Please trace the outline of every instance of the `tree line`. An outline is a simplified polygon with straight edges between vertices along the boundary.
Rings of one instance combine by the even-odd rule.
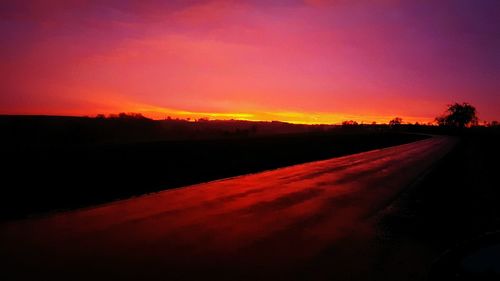
[[[461,103],[455,103],[448,105],[446,111],[441,115],[435,118],[435,122],[438,126],[442,127],[455,128],[461,129],[480,125],[479,124],[479,121],[477,109],[472,105],[466,102]],[[397,127],[403,124],[403,119],[399,117],[395,117],[395,118],[389,121],[388,125],[392,127]],[[352,120],[342,121],[342,126],[347,127],[355,126],[359,125],[358,122]],[[499,127],[500,123],[497,121],[493,121],[489,122],[485,121],[484,120],[483,125],[489,127]],[[424,124],[415,123],[415,125],[422,125]],[[377,125],[374,121],[371,125]]]

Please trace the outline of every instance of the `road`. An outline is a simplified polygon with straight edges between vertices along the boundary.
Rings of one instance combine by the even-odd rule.
[[[258,173],[170,190],[90,208],[0,225],[0,256],[2,267],[0,280],[28,279],[75,280],[102,279],[223,280],[262,279],[285,280],[302,278],[321,280],[327,276],[349,279],[366,274],[375,266],[370,255],[370,248],[377,235],[376,218],[404,188],[410,186],[455,146],[455,138],[435,137],[408,144]]]

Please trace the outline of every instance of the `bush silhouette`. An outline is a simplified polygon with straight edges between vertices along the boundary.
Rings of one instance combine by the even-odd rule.
[[[342,124],[343,127],[351,127],[358,126],[358,122],[357,122],[353,120],[345,120],[347,121],[343,121]]]
[[[464,103],[460,104],[461,103],[456,103],[449,105],[447,110],[445,114],[436,118],[437,123],[441,126],[446,126],[460,128],[469,127],[478,123],[477,112],[476,108],[468,103]]]
[[[403,119],[399,117],[396,117],[390,121],[389,124],[392,127],[401,125],[403,123]]]

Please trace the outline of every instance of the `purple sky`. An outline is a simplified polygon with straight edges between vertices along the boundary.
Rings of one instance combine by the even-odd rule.
[[[429,121],[444,111],[448,103],[466,101],[476,106],[482,120],[500,120],[500,1],[462,1],[458,0],[408,1],[178,1],[34,1],[20,0],[0,3],[0,61],[0,113],[19,114],[61,114],[80,115],[134,111],[160,118],[166,116],[187,117],[234,118],[256,120],[278,120],[309,123],[333,123],[348,119],[384,122],[395,116],[401,116],[408,121]]]

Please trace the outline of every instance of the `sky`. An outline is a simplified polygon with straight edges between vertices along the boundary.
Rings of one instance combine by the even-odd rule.
[[[399,0],[375,0],[217,1],[158,1],[32,0],[0,1],[0,114],[96,115],[100,113],[137,112],[153,118],[192,118],[263,120],[276,120],[299,123],[336,123],[351,119],[360,122],[386,122],[397,115],[407,122],[429,122],[445,111],[446,105],[455,102],[468,102],[476,106],[481,120],[500,120],[500,1],[494,0]]]

